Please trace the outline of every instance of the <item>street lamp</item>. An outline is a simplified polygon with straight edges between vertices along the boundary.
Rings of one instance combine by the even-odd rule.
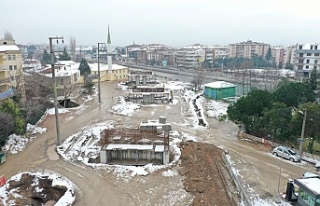
[[[99,105],[101,102],[101,93],[100,78],[100,55],[99,53],[100,49],[100,45],[104,45],[103,44],[105,45],[105,43],[98,43],[98,49],[97,53],[98,52],[97,56],[98,60],[98,93]]]
[[[56,81],[55,74],[54,63],[55,65],[54,58],[54,53],[52,44],[52,40],[56,40],[58,44],[58,40],[61,39],[63,44],[64,42],[63,37],[58,37],[58,36],[56,37],[49,37],[50,55],[51,59],[51,63],[52,75],[53,81],[54,97],[54,101],[55,115],[56,123],[57,141],[57,146],[61,145],[60,144],[60,128],[58,112],[58,105],[57,96]]]

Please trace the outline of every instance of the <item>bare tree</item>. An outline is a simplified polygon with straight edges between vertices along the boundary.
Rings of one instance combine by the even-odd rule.
[[[64,101],[64,106],[66,109],[67,105],[67,99],[70,97],[72,92],[73,92],[75,88],[74,83],[73,85],[70,81],[69,83],[64,83],[63,87]]]
[[[202,85],[205,75],[205,71],[202,66],[202,64],[197,64],[195,69],[193,78],[192,82],[194,85],[195,91],[197,92],[200,88]]]
[[[70,46],[69,44],[70,49],[70,53],[72,60],[75,60],[76,56],[75,54],[76,48],[76,38],[74,37],[70,37]]]
[[[7,40],[14,40],[13,35],[10,33],[12,32],[6,31],[4,33],[4,39]]]

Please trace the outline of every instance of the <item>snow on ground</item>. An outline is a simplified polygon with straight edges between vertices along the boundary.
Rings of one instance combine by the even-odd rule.
[[[55,115],[55,108],[50,108],[52,109],[49,109],[45,112],[49,115]],[[61,114],[69,112],[69,110],[67,109],[62,108],[58,108],[58,113]]]
[[[14,201],[15,200],[10,200],[10,204],[8,201],[9,195],[13,195],[16,198],[25,198],[19,195],[19,190],[15,189],[9,189],[9,182],[12,181],[20,181],[23,174],[27,174],[31,175],[36,176],[36,180],[35,178],[31,186],[36,186],[36,190],[38,191],[42,191],[44,189],[39,186],[36,185],[39,183],[37,183],[39,179],[43,179],[46,178],[52,180],[52,187],[59,186],[63,186],[67,188],[67,190],[65,193],[59,200],[55,205],[60,206],[65,206],[72,205],[75,200],[75,187],[71,181],[64,177],[56,173],[47,171],[43,171],[45,172],[28,172],[20,173],[10,178],[4,186],[0,187],[0,199],[3,205],[16,205]]]
[[[196,138],[186,134],[182,134],[176,131],[171,132],[170,139],[169,147],[170,151],[174,156],[173,160],[167,165],[158,165],[148,164],[144,166],[133,166],[113,165],[109,165],[97,163],[90,163],[89,160],[97,158],[100,153],[101,147],[100,148],[99,143],[101,136],[100,134],[102,130],[114,128],[111,123],[106,122],[104,123],[99,123],[89,127],[85,128],[80,132],[69,137],[57,148],[58,153],[67,161],[78,161],[83,163],[94,168],[103,168],[110,172],[113,172],[116,176],[125,180],[129,180],[136,175],[147,175],[155,171],[169,167],[175,165],[179,159],[181,154],[181,151],[178,145],[181,141],[186,139],[195,140]]]
[[[27,126],[27,132],[31,134],[35,134],[37,133],[42,134],[46,132],[47,130],[47,128],[37,127],[39,126],[33,125],[32,125],[28,123]]]
[[[164,171],[163,170],[162,175],[166,177],[170,177],[178,175],[178,172],[176,170],[172,170],[168,169],[170,170]]]
[[[27,145],[29,143],[29,139],[31,141],[37,137],[35,136],[33,136],[28,139],[26,136],[22,135],[10,134],[12,135],[8,136],[8,140],[4,146],[2,147],[2,151],[6,153],[15,154],[24,150],[24,149]],[[44,128],[29,124],[27,124],[27,133],[34,135],[38,133],[42,134],[46,132],[47,130],[48,129]]]
[[[26,137],[14,134],[13,134],[9,136],[5,146],[2,147],[2,151],[8,153],[15,154],[21,151],[25,148],[28,143],[29,140]]]
[[[227,109],[229,105],[230,104],[221,101],[211,100],[203,98],[202,98],[199,100],[202,105],[206,105],[203,107],[206,109],[206,113],[208,117],[212,118],[216,118],[217,119],[222,116],[225,115],[227,115]]]
[[[131,102],[126,102],[123,96],[119,96],[121,97],[115,97],[117,103],[112,107],[111,111],[112,113],[126,116],[130,116],[137,110],[141,108],[141,106],[140,104],[136,104]]]
[[[99,154],[101,148],[97,145],[100,140],[101,136],[101,132],[106,129],[110,129],[114,126],[109,122],[104,122],[100,123],[85,128],[81,131],[75,134],[70,136],[57,148],[57,152],[66,160],[77,160],[82,162],[88,164],[90,158],[96,158]]]
[[[165,89],[174,90],[183,90],[190,85],[192,84],[184,82],[178,81],[170,81],[164,84]]]

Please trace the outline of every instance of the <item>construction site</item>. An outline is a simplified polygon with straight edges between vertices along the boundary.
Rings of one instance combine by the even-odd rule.
[[[172,101],[173,99],[173,94],[172,92],[165,89],[164,85],[159,84],[159,83],[153,76],[151,71],[143,71],[137,70],[139,71],[130,71],[129,76],[129,81],[127,82],[126,83],[130,91],[126,97],[125,96],[126,101],[143,104],[155,104],[168,103]]]
[[[137,165],[135,166],[145,165],[151,163],[157,165],[168,164],[170,160],[169,147],[169,133],[171,129],[171,124],[166,123],[166,117],[160,117],[159,120],[149,120],[140,123],[139,129],[122,128],[118,129],[104,130],[101,136],[100,143],[101,147],[100,156],[100,162],[104,164]]]

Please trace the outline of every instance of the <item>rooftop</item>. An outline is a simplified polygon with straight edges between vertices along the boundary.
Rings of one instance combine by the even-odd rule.
[[[17,47],[19,46],[13,45],[0,45],[0,52],[11,51],[19,51],[21,50]]]
[[[237,86],[233,84],[228,82],[222,81],[217,81],[215,82],[209,83],[204,85],[205,87],[216,88],[226,88],[235,87]]]
[[[316,195],[320,195],[320,179],[318,178],[306,178],[304,179],[296,179],[294,180],[295,184],[296,184],[300,187],[301,186],[303,186],[311,191]]]

